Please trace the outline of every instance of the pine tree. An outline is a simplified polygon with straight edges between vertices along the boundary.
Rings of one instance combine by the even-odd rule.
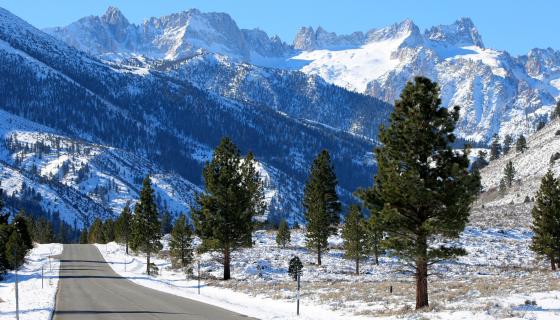
[[[0,280],[2,280],[5,273],[8,268],[8,265],[6,253],[6,245],[5,245],[8,241],[9,237],[11,233],[11,227],[8,223],[8,215],[2,212],[4,204],[3,199],[3,192],[0,188]]]
[[[500,181],[498,188],[499,194],[503,196],[506,192],[508,188],[507,185],[507,184],[504,178],[501,178]]]
[[[341,204],[336,193],[337,179],[331,162],[329,153],[324,149],[313,162],[305,188],[303,201],[304,215],[307,222],[306,246],[317,253],[317,262],[320,266],[322,253],[328,251],[328,245],[327,240],[330,235],[336,234],[339,221],[339,216],[341,209]]]
[[[506,184],[507,188],[511,188],[514,180],[515,178],[516,171],[513,165],[512,161],[508,161],[505,168],[504,169],[504,181]]]
[[[131,225],[132,215],[130,209],[130,203],[127,203],[121,212],[121,213],[116,222],[115,228],[116,232],[116,238],[118,242],[125,244],[125,251],[128,256],[129,252],[129,245],[130,241]]]
[[[556,270],[556,265],[560,252],[560,182],[554,176],[551,170],[542,178],[540,188],[535,197],[535,203],[532,212],[533,221],[532,230],[534,234],[530,248],[536,253],[546,257],[550,260],[552,270]]]
[[[459,106],[448,109],[441,106],[440,91],[438,85],[423,77],[416,77],[414,82],[408,82],[396,103],[388,126],[380,129],[380,146],[375,150],[378,167],[374,188],[376,195],[385,204],[381,213],[386,230],[384,242],[384,246],[407,263],[414,265],[416,280],[416,309],[428,306],[428,266],[436,261],[453,258],[466,253],[461,247],[439,246],[430,246],[427,240],[435,237],[448,238],[457,238],[464,229],[469,217],[470,207],[480,189],[480,178],[477,171],[469,172],[468,148],[461,152],[454,151],[452,145],[456,139],[453,132],[459,117]]]
[[[12,229],[10,225],[6,222],[7,223],[0,223],[0,280],[3,279],[3,276],[6,272],[9,267],[7,259],[6,244],[11,234]]]
[[[8,224],[9,213],[5,213],[3,212],[4,206],[4,192],[2,188],[1,187],[1,179],[0,182],[0,225]]]
[[[511,149],[511,146],[513,142],[513,140],[512,136],[508,134],[504,138],[503,144],[503,148],[502,150],[504,155],[507,155]]]
[[[82,244],[87,244],[88,242],[88,233],[87,228],[83,228],[80,233],[79,243]]]
[[[53,243],[55,238],[52,225],[49,220],[45,217],[40,217],[36,219],[33,219],[30,224],[31,226],[31,231],[32,237],[35,242],[42,243]]]
[[[276,243],[283,248],[285,248],[288,243],[290,242],[291,238],[291,236],[289,226],[285,219],[281,219],[276,237]]]
[[[100,218],[96,218],[92,224],[89,231],[88,236],[88,242],[93,244],[98,243],[96,244],[101,244],[106,243],[103,225],[103,223]]]
[[[107,219],[103,224],[103,230],[104,238],[107,243],[110,242],[115,241],[115,222],[111,219]]]
[[[356,205],[351,205],[349,208],[342,231],[342,237],[344,240],[343,244],[345,252],[345,257],[355,260],[355,271],[358,276],[359,273],[360,259],[366,254],[366,244],[367,236],[365,222],[361,212],[361,208]]]
[[[289,261],[289,263],[288,274],[292,277],[294,281],[297,281],[297,276],[302,273],[303,265],[299,257],[295,256]]]
[[[191,265],[193,258],[192,230],[186,219],[186,215],[181,214],[176,220],[171,232],[170,249],[170,254],[172,258],[172,266],[179,266],[190,273],[187,268]]]
[[[525,137],[522,135],[520,135],[517,140],[516,143],[516,151],[519,152],[524,153],[527,148],[527,143]]]
[[[158,219],[158,214],[154,198],[154,192],[151,186],[151,181],[148,175],[143,181],[143,185],[140,194],[140,199],[136,204],[134,214],[132,218],[131,239],[130,247],[134,250],[146,253],[146,273],[149,275],[156,270],[155,265],[152,264],[151,259],[152,254],[159,252],[162,248],[160,223]]]
[[[25,261],[25,257],[29,251],[33,248],[29,227],[22,211],[13,219],[11,233],[6,244],[6,258],[9,268],[16,269],[20,267]]]
[[[161,219],[161,233],[162,235],[169,234],[171,231],[173,227],[173,220],[171,214],[167,211],[165,211],[162,216]]]
[[[254,226],[253,218],[264,213],[265,208],[264,195],[264,187],[254,163],[253,155],[250,153],[243,159],[240,152],[229,138],[223,138],[214,151],[212,161],[206,164],[203,171],[203,176],[205,183],[205,192],[196,196],[197,207],[192,210],[196,233],[203,241],[201,249],[206,250],[218,251],[222,253],[224,270],[223,275],[225,281],[231,278],[230,269],[231,253],[238,248],[251,246],[251,239]]]
[[[491,161],[499,159],[499,156],[500,158],[502,152],[502,148],[499,141],[499,136],[496,134],[494,134],[492,143],[490,149],[490,159]]]

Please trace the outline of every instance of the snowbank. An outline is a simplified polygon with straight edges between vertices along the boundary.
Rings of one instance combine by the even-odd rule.
[[[18,271],[19,289],[19,307],[21,320],[45,320],[50,319],[54,306],[58,282],[59,259],[49,259],[48,257],[62,253],[62,244],[37,244],[27,257],[26,262]],[[0,319],[15,319],[15,276],[13,272],[9,272],[6,276],[4,280],[0,282]],[[41,268],[44,268],[44,278],[43,289],[41,283]]]

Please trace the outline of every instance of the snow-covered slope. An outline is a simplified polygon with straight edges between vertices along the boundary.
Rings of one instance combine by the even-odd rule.
[[[35,198],[45,212],[58,212],[62,218],[69,223],[76,221],[78,225],[89,225],[96,217],[105,218],[117,216],[128,201],[132,206],[139,197],[139,191],[143,177],[150,173],[160,210],[173,213],[188,212],[193,203],[194,193],[201,191],[197,186],[177,175],[168,173],[146,159],[125,151],[67,137],[50,128],[37,124],[0,110],[0,178],[5,195],[31,201],[30,194],[34,193]]]
[[[375,141],[377,136],[379,125],[385,122],[391,110],[392,106],[373,97],[349,91],[328,83],[322,78],[297,71],[261,67],[241,62],[223,55],[210,53],[200,53],[184,59],[162,63],[158,61],[149,61],[145,59],[130,59],[122,63],[131,64],[154,69],[180,79],[189,81],[199,87],[219,95],[247,104],[263,105],[298,119],[303,119],[341,130],[368,137]]]
[[[472,220],[474,224],[486,225],[490,220],[492,224],[513,227],[519,227],[528,228],[531,224],[531,210],[534,204],[534,197],[540,186],[541,179],[550,168],[556,176],[560,176],[560,160],[551,161],[552,156],[560,151],[560,131],[560,120],[556,119],[552,121],[543,128],[527,138],[528,149],[523,153],[513,150],[496,160],[491,161],[489,165],[481,170],[483,192],[474,207]],[[502,193],[498,192],[500,181],[504,175],[503,171],[508,161],[512,161],[516,172],[513,186]]]

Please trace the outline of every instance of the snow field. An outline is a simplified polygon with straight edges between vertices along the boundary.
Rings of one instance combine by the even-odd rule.
[[[277,248],[275,241],[275,232],[265,231],[254,232],[254,247],[235,252],[232,262],[232,281],[221,281],[222,269],[217,256],[207,253],[197,256],[201,263],[202,282],[201,295],[197,294],[196,263],[194,267],[194,277],[187,277],[180,270],[172,270],[166,253],[167,239],[162,253],[155,261],[160,271],[159,276],[149,277],[145,276],[145,257],[136,255],[125,257],[123,246],[115,243],[97,245],[103,255],[117,273],[141,285],[218,306],[261,319],[295,319],[295,283],[287,276],[288,262],[293,255],[298,255],[304,264],[304,273],[302,279],[302,319],[361,319],[365,318],[388,319],[525,319],[555,319],[560,316],[560,288],[559,273],[548,272],[546,263],[537,259],[528,249],[531,233],[525,229],[507,229],[492,228],[484,229],[469,227],[458,241],[466,247],[468,255],[455,262],[446,262],[435,265],[431,270],[430,287],[431,308],[420,312],[414,312],[414,280],[407,267],[396,259],[385,256],[381,257],[379,266],[375,266],[370,258],[362,262],[361,275],[354,275],[354,262],[344,258],[340,248],[342,241],[338,236],[329,238],[330,252],[324,255],[322,267],[315,264],[315,255],[304,248],[304,230],[292,230],[292,243],[285,249]],[[536,305],[525,305],[525,301],[535,301]],[[392,285],[393,293],[388,292]]]
[[[51,318],[51,314],[54,309],[55,299],[58,283],[58,273],[60,262],[56,258],[49,259],[49,256],[55,256],[61,253],[63,245],[54,243],[52,244],[35,244],[35,248],[32,249],[26,259],[26,263],[18,270],[19,292],[19,307],[21,320],[46,320]],[[16,304],[15,297],[15,274],[11,270],[6,276],[4,280],[0,281],[0,319],[15,319]],[[43,287],[42,288],[41,271],[42,267],[44,271]]]

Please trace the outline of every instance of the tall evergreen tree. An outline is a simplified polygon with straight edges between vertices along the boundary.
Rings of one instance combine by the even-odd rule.
[[[507,155],[511,149],[512,143],[513,143],[513,139],[511,135],[508,134],[504,137],[503,146],[502,150],[504,155]]]
[[[231,278],[230,269],[231,253],[238,248],[250,246],[254,223],[253,218],[264,213],[265,208],[264,195],[264,187],[254,163],[253,155],[249,153],[244,159],[239,150],[229,138],[223,138],[214,151],[212,161],[206,164],[203,171],[203,176],[205,183],[205,192],[196,196],[197,207],[192,210],[196,233],[203,241],[201,249],[206,250],[218,251],[222,253],[224,270],[223,275],[224,281]]]
[[[193,257],[192,230],[186,219],[186,215],[181,214],[176,220],[171,232],[170,249],[170,254],[172,258],[172,266],[179,266],[186,271],[192,263]]]
[[[343,244],[345,252],[345,257],[355,260],[355,271],[358,276],[359,272],[360,261],[366,252],[366,246],[367,236],[365,222],[360,207],[356,205],[351,205],[349,208],[342,231],[342,237],[344,240]]]
[[[515,178],[516,171],[513,165],[512,161],[508,161],[504,169],[504,174],[503,178],[507,188],[511,188],[513,184],[513,182]]]
[[[103,230],[104,238],[107,243],[110,242],[115,241],[115,224],[114,220],[110,219],[107,219],[103,224]]]
[[[162,235],[169,234],[173,228],[173,219],[171,215],[168,211],[166,211],[162,214],[161,219],[161,233]]]
[[[2,280],[3,276],[8,268],[8,265],[6,253],[6,244],[8,240],[11,233],[11,227],[8,223],[8,215],[3,213],[4,202],[3,201],[3,191],[0,187],[0,280]],[[1,186],[1,180],[0,183]]]
[[[28,224],[23,212],[20,212],[14,219],[12,223],[11,233],[6,244],[6,257],[8,265],[11,269],[18,269],[25,261],[25,257],[29,251],[33,248],[33,245]]]
[[[281,219],[276,237],[276,243],[283,248],[285,248],[288,243],[290,242],[291,238],[291,236],[289,226],[285,219]]]
[[[155,266],[151,263],[151,255],[158,252],[162,249],[161,236],[161,228],[157,210],[150,178],[147,176],[143,181],[143,185],[140,194],[140,198],[135,207],[134,214],[132,218],[131,239],[130,247],[134,250],[146,253],[146,272],[149,276]]]
[[[84,227],[81,231],[80,234],[79,243],[82,244],[87,244],[88,242],[88,232],[87,228]]]
[[[330,235],[336,234],[339,221],[339,216],[341,209],[341,205],[336,192],[337,180],[328,150],[322,150],[313,162],[311,167],[309,176],[304,191],[304,197],[303,201],[304,213],[307,223],[306,244],[309,249],[317,252],[317,262],[320,266],[322,253],[328,250],[328,245],[327,240]]]
[[[54,242],[55,238],[53,228],[49,220],[46,217],[42,216],[32,220],[30,224],[32,232],[31,230],[32,237],[35,242],[42,243],[49,243]]]
[[[523,136],[525,135],[520,135],[517,140],[516,143],[516,151],[519,152],[524,153],[527,149],[527,145],[526,138]]]
[[[4,192],[2,188],[1,187],[1,179],[0,182],[0,225],[7,224],[8,224],[9,213],[3,211],[4,207]]]
[[[376,150],[378,169],[374,187],[376,195],[385,204],[381,214],[386,230],[385,247],[400,258],[414,266],[416,281],[416,309],[428,306],[428,266],[435,262],[465,254],[465,250],[459,247],[439,246],[431,246],[428,240],[434,237],[457,238],[464,229],[468,219],[470,208],[480,189],[480,178],[477,171],[469,172],[468,148],[461,152],[454,151],[452,145],[455,140],[453,132],[459,117],[459,106],[448,109],[441,106],[440,91],[437,84],[424,77],[416,77],[413,82],[408,82],[396,103],[388,126],[380,129],[380,146]]]
[[[89,231],[88,236],[88,242],[94,244],[96,243],[101,244],[106,243],[105,235],[103,225],[103,223],[100,218],[96,218],[92,224]]]
[[[532,230],[534,234],[530,248],[536,253],[545,257],[550,260],[552,270],[556,270],[556,265],[560,252],[560,182],[554,177],[553,172],[549,170],[546,175],[542,178],[540,188],[535,197],[535,203],[532,212],[533,221]]]
[[[116,236],[117,241],[125,244],[125,251],[128,256],[129,253],[129,245],[130,241],[131,225],[132,215],[130,209],[130,203],[127,203],[123,209],[115,224],[115,228]]]
[[[492,161],[498,159],[501,155],[502,151],[502,147],[499,141],[499,136],[496,134],[494,134],[492,143],[490,149],[490,160]]]

